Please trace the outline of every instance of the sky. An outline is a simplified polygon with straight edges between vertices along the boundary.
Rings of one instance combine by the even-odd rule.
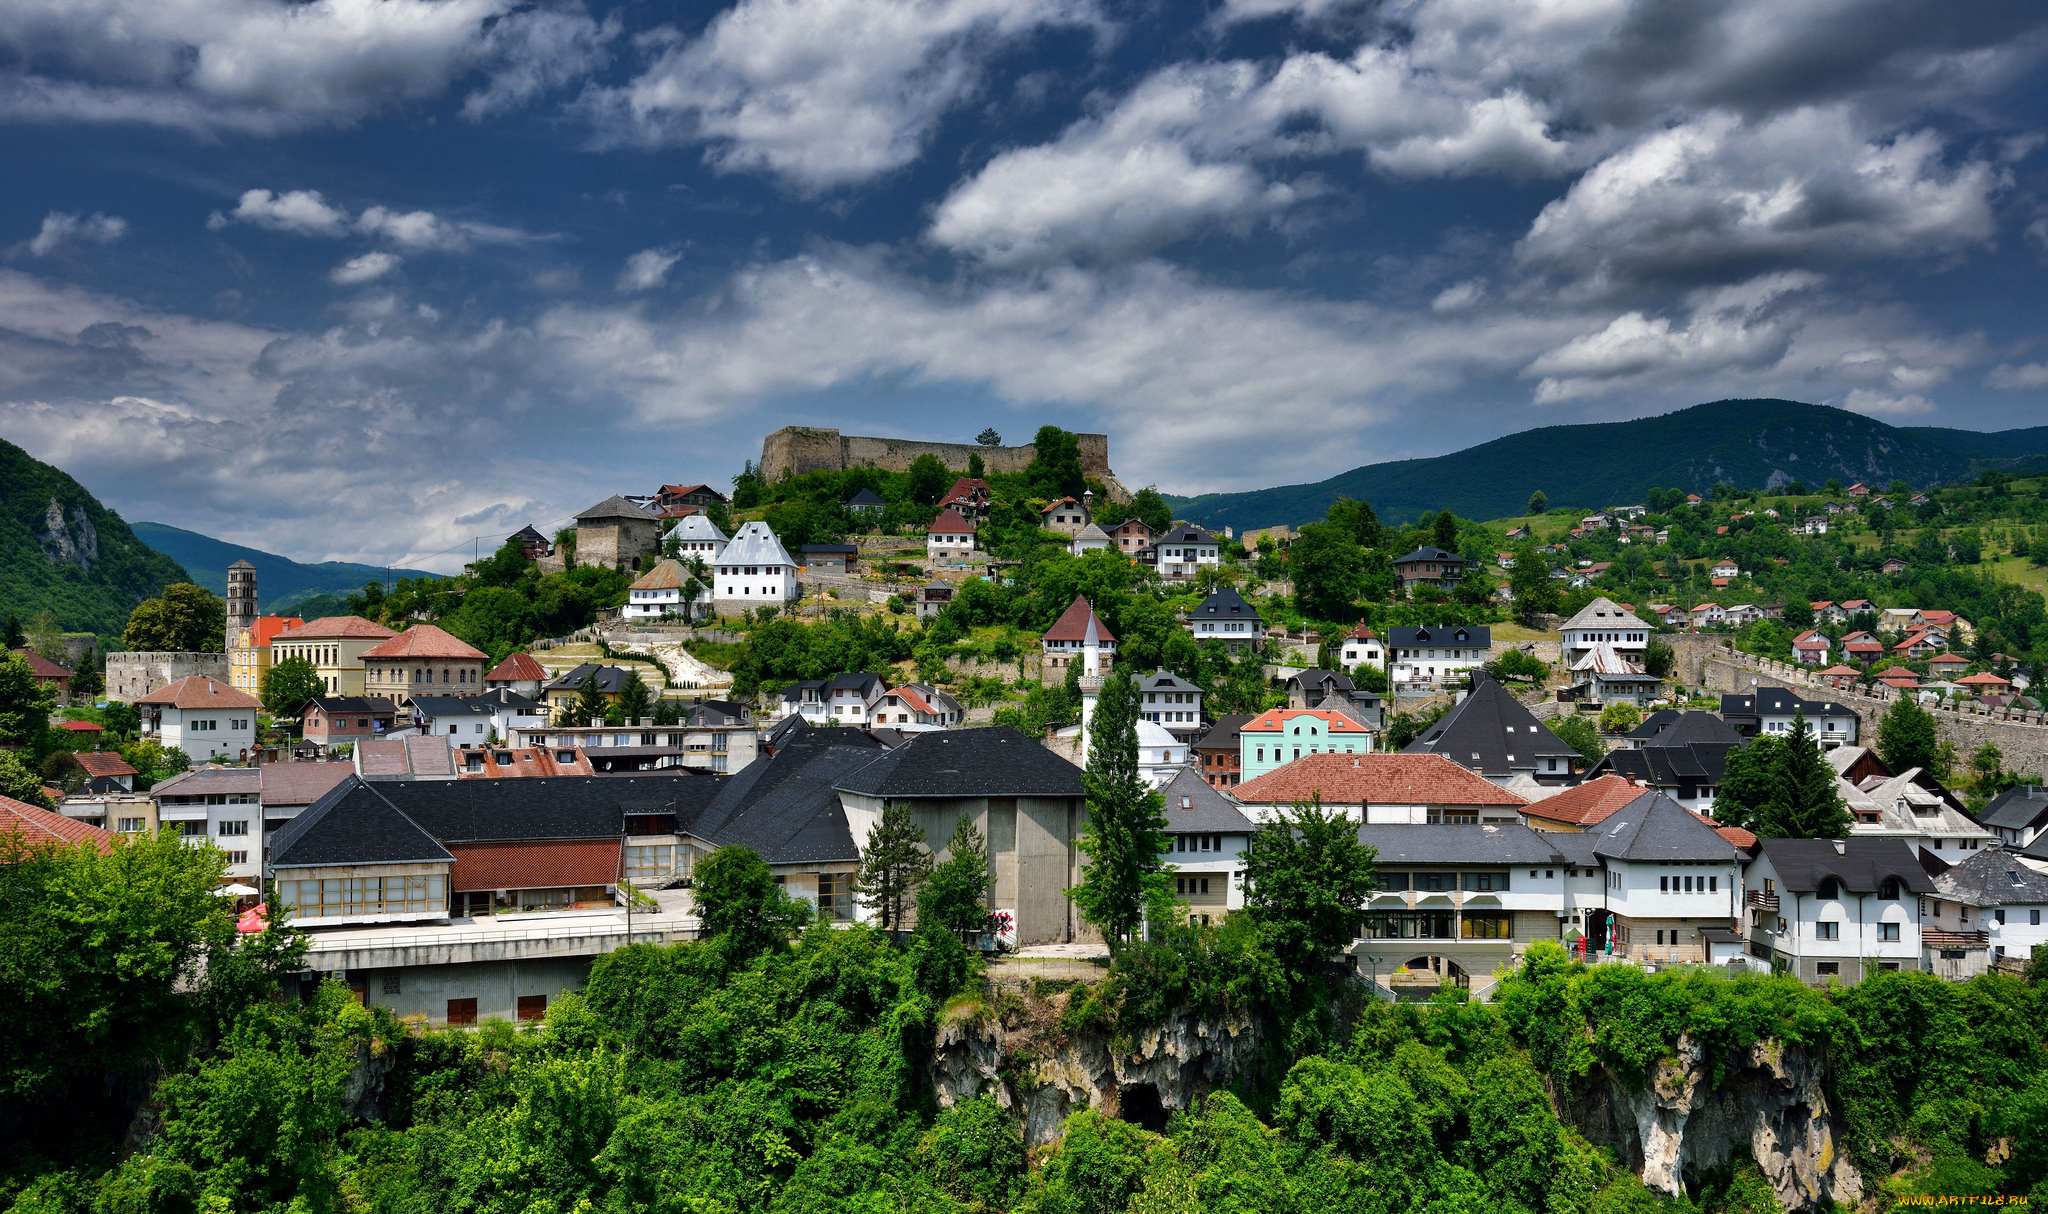
[[[989,426],[1016,443],[1044,424],[1106,434],[1120,480],[1186,494],[1317,480],[1365,463],[1443,453],[1534,426],[1640,417],[1726,397],[1774,396],[1835,405],[1899,424],[1996,430],[2048,420],[2048,7],[1935,0],[1214,0],[741,0],[729,6],[461,0],[8,0],[0,15],[0,436],[67,470],[118,512],[305,559],[449,570],[529,522],[550,530],[609,494],[728,479],[784,424],[963,442]]]

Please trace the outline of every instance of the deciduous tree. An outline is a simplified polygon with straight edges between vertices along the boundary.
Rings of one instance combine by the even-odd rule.
[[[1363,588],[1364,550],[1343,530],[1328,522],[1307,524],[1288,553],[1288,566],[1302,613],[1316,619],[1332,621],[1355,618],[1354,606]]]
[[[260,682],[259,692],[266,711],[277,718],[297,718],[311,699],[323,695],[326,689],[324,681],[311,661],[302,657],[291,657],[278,662],[265,671]]]
[[[1359,842],[1357,825],[1339,811],[1327,811],[1318,799],[1294,804],[1260,825],[1251,836],[1243,858],[1246,910],[1260,926],[1263,943],[1294,976],[1308,975],[1357,935],[1361,914],[1374,885],[1376,850]]]
[[[123,634],[124,647],[132,651],[222,652],[225,644],[225,601],[204,588],[190,583],[177,583],[166,587],[161,596],[141,603],[132,612]]]
[[[1892,771],[1902,773],[1911,768],[1932,768],[1938,760],[1939,742],[1934,719],[1909,695],[1901,694],[1878,724],[1878,748],[1880,756]]]
[[[1533,492],[1527,503],[1527,513],[1531,515],[1540,515],[1546,512],[1548,508],[1548,501],[1546,493],[1540,489]]]
[[[812,918],[808,904],[791,898],[773,879],[769,866],[754,850],[743,846],[725,846],[696,864],[693,875],[694,906],[706,933],[724,938],[733,957],[741,961],[785,945],[792,934],[801,930]]]
[[[0,653],[0,740],[35,749],[43,745],[49,715],[55,704],[55,690],[38,681],[27,659],[9,649]]]

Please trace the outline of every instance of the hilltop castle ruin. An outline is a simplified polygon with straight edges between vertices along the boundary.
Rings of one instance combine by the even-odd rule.
[[[955,473],[967,473],[970,456],[979,455],[987,472],[1022,473],[1035,457],[1034,445],[996,446],[843,435],[834,428],[787,426],[765,437],[759,469],[765,479],[773,481],[817,471],[838,471],[867,464],[888,472],[905,472],[919,456],[931,453]],[[1101,479],[1112,500],[1127,501],[1130,495],[1116,479],[1108,460],[1108,440],[1105,434],[1076,434],[1084,476]]]

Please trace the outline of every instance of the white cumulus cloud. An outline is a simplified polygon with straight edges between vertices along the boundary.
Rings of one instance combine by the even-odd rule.
[[[356,235],[385,240],[407,250],[460,252],[477,243],[522,243],[532,238],[517,229],[475,222],[447,220],[429,211],[404,212],[382,206],[371,206],[353,218],[346,209],[328,204],[319,190],[290,191],[279,194],[262,188],[245,191],[232,213],[213,212],[207,226],[215,231],[237,222],[302,236],[333,238]]]
[[[97,213],[89,216],[53,211],[46,215],[37,234],[25,244],[29,254],[36,257],[45,257],[67,243],[76,242],[111,244],[121,239],[129,229],[128,221],[124,218]]]
[[[656,61],[625,87],[586,93],[586,105],[603,141],[657,145],[706,143],[709,161],[725,169],[769,172],[806,191],[863,181],[913,161],[941,116],[973,94],[980,82],[980,61],[989,50],[1039,27],[1093,21],[1086,0],[742,0],[713,19],[701,37],[686,42],[672,32]]]
[[[400,256],[380,251],[373,251],[349,260],[334,268],[329,275],[330,280],[339,285],[359,285],[377,280],[396,270],[404,260]]]
[[[680,252],[659,248],[649,248],[629,255],[615,283],[621,293],[635,293],[653,289],[664,284],[668,270],[681,258]]]
[[[2048,388],[2048,363],[2000,364],[1987,373],[1984,381],[1988,387],[2006,390],[2027,390]]]
[[[1850,391],[1844,401],[1845,407],[1852,411],[1872,416],[1889,418],[1917,416],[1935,412],[1938,406],[1923,396],[1913,393],[1894,395],[1868,389],[1857,388]]]

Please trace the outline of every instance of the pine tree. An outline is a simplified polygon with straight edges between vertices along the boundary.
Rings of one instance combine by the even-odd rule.
[[[933,921],[953,933],[979,931],[986,927],[988,914],[987,900],[992,882],[985,840],[971,817],[963,813],[947,845],[948,858],[933,869],[918,897],[919,927]]]
[[[1911,768],[1933,768],[1938,763],[1939,743],[1934,720],[1910,695],[1901,694],[1879,723],[1879,752],[1886,765],[1895,773],[1903,773]]]
[[[1454,513],[1448,510],[1438,512],[1434,523],[1432,543],[1438,548],[1451,552],[1456,552],[1458,548],[1458,520]]]
[[[26,641],[24,630],[18,615],[10,613],[7,618],[5,626],[4,640],[0,640],[0,647],[10,652],[22,648]]]
[[[1144,908],[1153,898],[1165,896],[1171,879],[1164,864],[1172,842],[1164,832],[1163,798],[1148,787],[1138,771],[1137,723],[1140,691],[1128,673],[1119,671],[1104,683],[1093,714],[1091,750],[1083,779],[1087,790],[1088,815],[1078,847],[1090,858],[1081,884],[1068,892],[1088,921],[1096,925],[1113,950],[1133,936],[1141,925]]]
[[[632,669],[622,687],[620,697],[621,716],[628,722],[637,721],[652,715],[652,693],[636,669]]]
[[[1713,815],[1722,825],[1748,829],[1761,834],[1763,821],[1769,811],[1782,743],[1776,736],[1759,736],[1728,752],[1723,778],[1715,791]]]
[[[913,904],[917,889],[932,872],[932,858],[923,834],[908,804],[890,801],[870,830],[852,888],[870,906],[880,912],[884,929],[902,930],[905,906]]]
[[[1772,795],[1760,825],[1753,828],[1760,837],[1807,838],[1846,838],[1852,821],[1839,791],[1838,776],[1824,758],[1802,713],[1795,711],[1791,732],[1781,741],[1772,787]]]
[[[579,686],[575,709],[576,716],[569,723],[574,726],[586,726],[592,721],[606,718],[608,702],[600,687],[599,668],[593,667]]]

